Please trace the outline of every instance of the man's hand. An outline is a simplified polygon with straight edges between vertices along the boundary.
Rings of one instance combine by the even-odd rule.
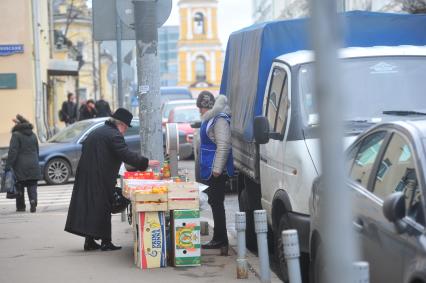
[[[160,162],[157,160],[149,160],[149,167],[160,167]]]
[[[216,178],[220,176],[221,174],[222,173],[213,172],[213,176]]]

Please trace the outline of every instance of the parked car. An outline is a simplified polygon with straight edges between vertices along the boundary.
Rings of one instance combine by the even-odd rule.
[[[360,259],[369,263],[370,271],[370,282],[403,283],[426,282],[426,255],[425,216],[426,208],[425,204],[426,182],[426,120],[385,123],[377,125],[359,136],[356,140],[347,150],[347,167],[349,171],[346,185],[350,192],[353,208],[353,225],[358,244],[358,250]],[[323,261],[322,236],[320,223],[319,211],[324,204],[324,199],[321,189],[319,177],[314,183],[310,199],[311,228],[310,235],[311,266],[314,282],[321,282],[320,277],[324,269]]]
[[[194,140],[194,130],[191,126],[191,123],[195,122],[200,120],[200,116],[199,109],[194,105],[190,106],[182,106],[176,107],[170,111],[168,119],[168,123],[177,123],[179,132],[184,134],[184,141],[180,141],[179,153],[180,159],[188,159],[194,155],[193,138]]]
[[[167,101],[163,104],[161,108],[162,118],[162,124],[164,127],[168,120],[170,112],[170,111],[177,107],[182,106],[196,106],[196,100],[194,99],[184,99],[180,100],[175,100]]]
[[[96,118],[77,122],[63,129],[51,138],[45,143],[41,143],[39,147],[39,163],[43,178],[48,184],[53,184],[58,185],[66,183],[69,179],[75,175],[77,167],[81,154],[82,143],[89,133],[104,124],[107,118]],[[131,150],[136,151],[140,151],[139,120],[134,118],[132,125],[127,131],[125,135],[126,142]],[[7,154],[1,158],[4,160],[7,158]]]
[[[178,100],[189,99],[193,99],[192,95],[190,91],[187,87],[160,87],[160,89],[161,105],[168,101]]]

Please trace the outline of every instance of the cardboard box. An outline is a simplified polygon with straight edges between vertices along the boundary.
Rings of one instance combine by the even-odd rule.
[[[199,191],[198,184],[194,182],[183,182],[181,183],[174,183],[168,184],[168,210],[199,210]]]
[[[201,266],[201,257],[200,214],[199,210],[175,210],[171,212],[171,231],[172,245],[171,249],[172,255],[172,264],[175,266]]]
[[[135,224],[137,243],[137,249],[135,249],[136,254],[135,257],[137,266],[142,269],[165,267],[167,259],[166,254],[166,242],[165,219],[165,212],[137,212],[136,222]]]

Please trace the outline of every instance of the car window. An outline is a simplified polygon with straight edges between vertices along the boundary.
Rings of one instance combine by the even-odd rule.
[[[266,112],[266,116],[269,122],[271,132],[276,130],[276,120],[278,109],[280,99],[283,88],[284,82],[286,78],[286,74],[284,70],[279,68],[275,68],[272,75],[271,84],[269,91]]]
[[[352,164],[350,171],[350,178],[356,182],[360,183],[364,188],[368,188],[368,182],[376,159],[380,150],[382,144],[386,135],[386,132],[377,132],[368,136],[360,143],[359,147],[354,148],[352,154],[354,158],[353,161],[349,160]]]
[[[173,122],[176,123],[188,123],[200,120],[200,114],[197,108],[190,108],[188,109],[180,109],[175,111],[173,119],[174,118]]]
[[[85,121],[80,121],[69,126],[61,130],[51,138],[47,142],[54,143],[66,143],[71,142],[77,139],[78,138],[86,131],[91,127],[97,123],[98,122],[96,122],[92,120],[83,120]],[[99,123],[100,126],[103,123]]]
[[[276,132],[280,132],[283,137],[285,132],[285,127],[287,123],[288,111],[289,107],[288,86],[288,78],[286,74],[284,75],[286,75],[284,79],[284,84],[279,104],[279,108],[276,121]]]
[[[129,127],[125,134],[125,136],[139,135],[140,133],[140,126],[139,121],[132,121],[131,124],[132,127]]]
[[[422,198],[415,167],[413,152],[408,141],[400,135],[395,133],[390,142],[381,161],[378,171],[376,175],[373,193],[383,200],[392,193],[397,192],[401,192],[405,195],[407,214],[418,222],[424,225],[424,216],[422,206]]]

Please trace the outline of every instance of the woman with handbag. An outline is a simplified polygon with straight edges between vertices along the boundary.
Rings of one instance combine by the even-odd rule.
[[[14,120],[15,125],[12,129],[12,136],[10,142],[8,154],[5,167],[5,172],[6,172],[13,168],[16,180],[16,189],[17,193],[16,200],[16,211],[25,211],[26,209],[24,192],[26,186],[30,205],[30,210],[32,213],[36,212],[37,202],[37,181],[41,178],[41,174],[39,164],[39,149],[37,137],[32,131],[33,125],[26,119],[22,116],[18,114]]]

